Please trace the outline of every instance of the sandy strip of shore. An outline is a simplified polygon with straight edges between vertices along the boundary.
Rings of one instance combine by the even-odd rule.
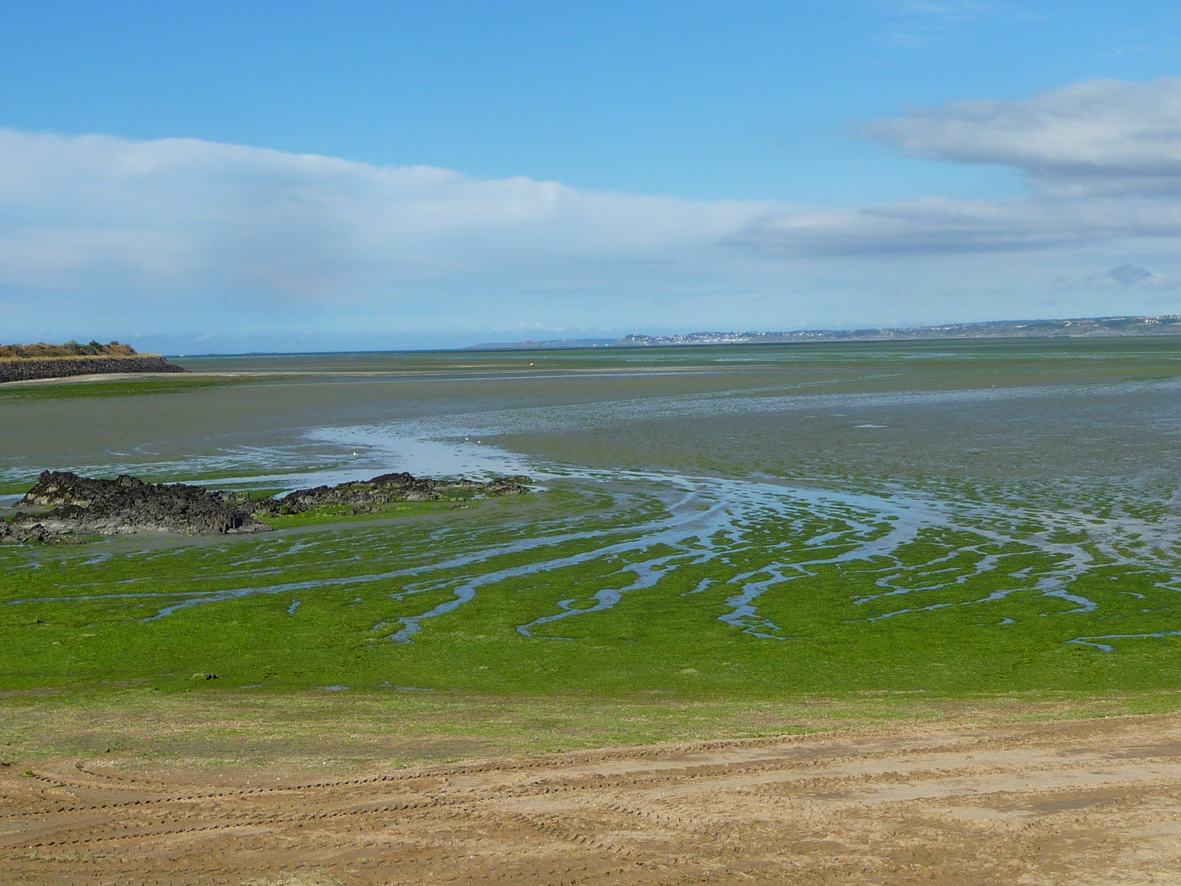
[[[242,770],[213,778],[207,770],[132,771],[113,758],[62,760],[24,772],[0,769],[0,866],[9,884],[94,883],[412,884],[497,882],[558,884],[787,883],[1097,884],[1181,881],[1181,714],[1049,722],[975,725],[940,722],[766,739],[678,744],[384,771],[333,779],[284,770]]]

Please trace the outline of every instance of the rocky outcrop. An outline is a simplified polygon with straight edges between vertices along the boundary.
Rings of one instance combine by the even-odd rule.
[[[526,493],[527,477],[496,478],[490,481],[419,479],[407,473],[384,474],[369,480],[295,491],[282,498],[254,500],[241,493],[207,490],[202,487],[180,484],[153,484],[125,474],[114,480],[84,478],[70,472],[44,471],[17,507],[46,509],[35,513],[18,511],[11,521],[0,520],[0,543],[13,544],[29,542],[62,543],[70,541],[75,534],[105,536],[144,533],[163,533],[187,535],[215,535],[267,531],[271,528],[257,517],[297,514],[322,506],[345,505],[354,513],[370,513],[389,503],[400,501],[433,501],[466,493],[493,496]]]
[[[183,373],[188,371],[163,357],[151,355],[122,357],[85,357],[53,359],[38,358],[32,359],[0,359],[0,383],[101,374],[140,373]]]
[[[0,545],[12,545],[33,543],[50,544],[72,544],[81,543],[84,539],[52,532],[38,523],[26,526],[16,525],[0,520]]]
[[[374,509],[386,504],[399,501],[435,501],[450,495],[467,492],[475,494],[492,496],[521,494],[527,491],[528,477],[497,478],[486,482],[470,480],[437,480],[417,477],[405,472],[380,475],[368,481],[359,481],[295,491],[282,498],[263,500],[255,503],[254,513],[262,515],[297,514],[318,507],[333,505],[348,505],[358,512]]]
[[[48,512],[36,514],[18,512],[9,525],[11,530],[30,532],[38,527],[48,533],[114,535],[150,532],[192,535],[210,535],[264,531],[270,528],[252,517],[252,504],[247,497],[225,492],[211,492],[201,487],[179,484],[151,484],[125,474],[114,480],[84,478],[72,473],[46,471],[17,505],[50,508]]]

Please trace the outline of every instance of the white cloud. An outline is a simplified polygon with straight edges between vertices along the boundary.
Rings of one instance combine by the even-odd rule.
[[[179,139],[137,142],[102,136],[67,137],[0,131],[0,285],[70,289],[110,278],[134,290],[230,291],[246,295],[331,300],[463,280],[514,281],[533,287],[568,288],[573,280],[598,280],[605,265],[651,261],[696,263],[718,241],[774,207],[769,203],[730,201],[696,203],[666,197],[587,192],[523,177],[483,182],[431,167],[380,168],[338,159]]]
[[[487,181],[432,167],[376,167],[344,160],[184,139],[133,141],[109,137],[0,132],[0,335],[9,338],[124,338],[128,329],[141,329],[183,351],[211,333],[218,348],[442,345],[488,339],[497,330],[560,329],[572,337],[641,331],[903,324],[1014,317],[1177,311],[1174,282],[1181,274],[1174,245],[1181,232],[1181,135],[1181,80],[1144,84],[1088,83],[1014,102],[961,102],[869,124],[863,134],[903,150],[953,162],[1005,164],[1026,173],[1029,196],[1001,201],[925,199],[855,207],[803,207],[768,201],[693,201],[661,196],[590,192],[524,177]]]
[[[834,210],[781,213],[761,219],[726,241],[772,256],[855,255],[1030,251],[1117,240],[1177,237],[1181,232],[1181,77],[1142,83],[1089,81],[1016,101],[982,100],[957,102],[934,108],[913,108],[903,118],[872,121],[859,134],[910,153],[951,162],[1010,166],[1026,174],[1030,186],[1029,197],[1004,201],[919,200]]]
[[[1015,167],[1028,175],[1036,186],[1085,193],[1181,194],[1181,78],[1164,78],[1144,83],[1101,80],[1084,82],[1014,101],[986,100],[959,101],[933,108],[911,108],[904,118],[876,120],[861,128],[860,135],[919,155],[957,162],[996,164]]]
[[[1181,203],[1144,200],[1097,198],[990,201],[957,201],[933,198],[845,209],[802,211],[766,216],[727,239],[728,243],[772,256],[796,257],[1035,251],[1128,238],[1176,237],[1181,233]]]

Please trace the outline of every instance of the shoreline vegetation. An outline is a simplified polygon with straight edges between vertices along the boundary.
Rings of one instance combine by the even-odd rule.
[[[116,357],[159,356],[154,354],[139,355],[131,346],[113,340],[105,345],[93,340],[87,344],[81,344],[72,340],[61,345],[42,343],[23,345],[16,344],[0,346],[0,360],[9,359],[53,359],[87,357]]]

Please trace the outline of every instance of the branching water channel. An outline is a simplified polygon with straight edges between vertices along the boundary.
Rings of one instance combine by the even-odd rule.
[[[661,582],[684,582],[683,597],[723,588],[722,624],[771,642],[791,639],[790,625],[777,624],[760,605],[767,597],[828,569],[853,570],[866,580],[851,585],[850,601],[868,623],[957,606],[984,608],[1017,593],[1057,601],[1057,614],[1094,613],[1100,605],[1077,588],[1081,579],[1118,566],[1153,573],[1157,587],[1181,592],[1181,567],[1173,544],[1181,527],[1172,507],[1146,517],[1112,499],[1100,509],[1073,505],[1066,494],[1051,508],[1031,504],[1029,497],[965,495],[963,490],[883,487],[862,491],[787,484],[768,479],[736,479],[668,473],[578,471],[548,481],[552,486],[609,496],[622,520],[584,512],[498,528],[494,534],[439,528],[409,556],[398,536],[369,527],[365,540],[348,542],[350,530],[284,534],[257,542],[250,555],[221,560],[223,587],[184,592],[102,586],[103,592],[12,600],[8,605],[55,601],[106,601],[154,605],[145,621],[159,620],[191,607],[258,595],[288,595],[320,589],[347,593],[394,584],[388,596],[404,610],[373,626],[375,634],[397,644],[410,643],[428,620],[461,616],[464,606],[501,585],[564,588],[566,571],[593,566],[599,590],[540,603],[534,618],[514,626],[523,637],[558,640],[560,623],[613,609],[627,596],[641,595]],[[1074,642],[1110,651],[1105,639],[1177,635],[1172,626],[1158,632],[1075,637]],[[283,580],[310,558],[333,568],[301,580]],[[430,596],[433,602],[414,611],[412,602]],[[1013,621],[996,617],[999,630]],[[301,605],[293,598],[288,615]]]

